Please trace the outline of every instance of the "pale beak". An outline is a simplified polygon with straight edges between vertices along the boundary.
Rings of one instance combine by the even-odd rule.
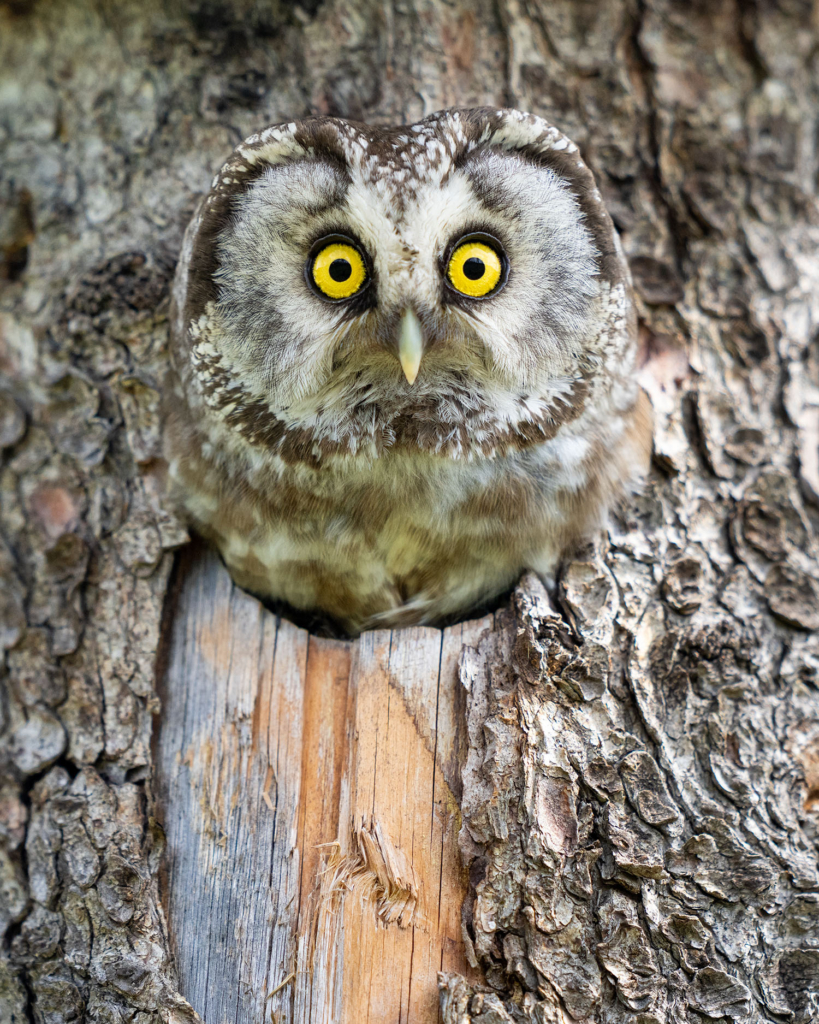
[[[401,318],[398,347],[398,355],[401,366],[408,383],[412,385],[416,380],[419,370],[424,348],[424,339],[422,326],[416,314],[411,308],[407,308]]]

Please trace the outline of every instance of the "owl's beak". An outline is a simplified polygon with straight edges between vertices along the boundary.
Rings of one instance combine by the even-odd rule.
[[[410,385],[414,384],[418,374],[424,349],[424,338],[422,326],[416,314],[411,308],[407,308],[402,315],[399,332],[398,351],[399,360],[406,379]]]

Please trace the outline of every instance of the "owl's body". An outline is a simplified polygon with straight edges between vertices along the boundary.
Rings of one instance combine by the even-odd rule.
[[[320,117],[270,129],[242,144],[223,168],[187,232],[175,284],[172,332],[175,374],[165,429],[174,490],[197,528],[216,543],[237,582],[258,594],[327,614],[353,632],[370,625],[436,621],[462,612],[510,587],[525,568],[552,577],[561,554],[601,524],[612,501],[644,470],[650,443],[649,418],[633,374],[635,326],[628,273],[616,235],[577,148],[543,120],[516,112],[484,109],[437,114],[418,125],[387,130]]]

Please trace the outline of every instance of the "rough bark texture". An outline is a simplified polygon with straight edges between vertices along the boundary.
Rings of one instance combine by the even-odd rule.
[[[370,0],[94,3],[0,3],[0,366],[2,630],[4,747],[0,796],[0,1020],[179,1021],[193,1014],[178,992],[157,885],[163,842],[152,799],[150,742],[162,611],[172,554],[184,535],[161,505],[157,387],[164,363],[166,291],[186,219],[212,172],[239,139],[264,124],[312,111],[395,122],[453,104],[502,103],[528,108],[553,120],[580,144],[624,239],[638,291],[657,425],[655,469],[645,494],[615,519],[607,541],[565,567],[557,613],[533,580],[461,665],[468,696],[469,754],[464,768],[462,848],[473,888],[463,916],[471,954],[486,974],[483,992],[453,974],[441,979],[446,1024],[579,1020],[652,1024],[715,1019],[808,1022],[819,1014],[819,887],[814,806],[819,788],[819,570],[815,532],[819,519],[819,220],[817,216],[819,39],[815,8],[806,0],[606,0],[464,0],[393,3]]]

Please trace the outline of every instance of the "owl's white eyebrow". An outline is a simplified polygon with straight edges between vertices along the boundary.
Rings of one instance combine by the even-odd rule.
[[[259,203],[266,206],[283,207],[283,212],[302,211],[316,215],[338,206],[343,200],[349,185],[349,178],[330,163],[310,160],[305,160],[267,168],[244,194],[241,205],[244,209]]]

